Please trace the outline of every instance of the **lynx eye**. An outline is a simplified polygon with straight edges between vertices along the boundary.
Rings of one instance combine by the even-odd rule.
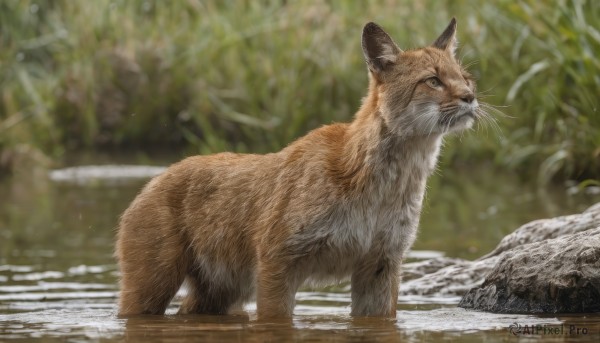
[[[435,77],[431,77],[431,78],[426,79],[425,82],[428,86],[435,89],[440,87],[443,85],[439,78]]]

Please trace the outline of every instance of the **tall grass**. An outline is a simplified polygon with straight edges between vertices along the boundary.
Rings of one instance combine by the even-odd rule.
[[[482,16],[496,18],[490,24],[490,29],[495,35],[488,37],[497,44],[508,49],[505,55],[495,58],[480,48],[477,54],[493,63],[490,67],[506,75],[496,80],[506,83],[495,92],[504,97],[503,102],[509,106],[506,111],[517,118],[506,123],[506,138],[498,151],[497,159],[503,164],[512,167],[525,166],[536,170],[538,179],[543,184],[555,176],[582,178],[600,176],[600,117],[598,97],[600,93],[600,3],[593,1],[558,1],[551,5],[547,2],[525,1],[514,4],[508,3],[502,12],[489,4],[481,9]]]
[[[0,161],[18,146],[28,145],[56,158],[74,149],[94,149],[110,146],[141,149],[157,146],[187,147],[187,153],[208,153],[225,150],[262,152],[275,151],[311,129],[327,123],[350,120],[366,90],[367,78],[360,46],[360,31],[365,22],[375,20],[386,28],[404,49],[431,43],[452,16],[457,16],[464,63],[474,63],[470,68],[479,78],[479,87],[488,103],[500,106],[507,117],[498,117],[502,133],[484,129],[447,144],[445,155],[446,163],[493,161],[501,166],[532,172],[544,183],[556,175],[563,177],[600,176],[600,117],[597,112],[600,80],[600,4],[592,1],[521,2],[499,1],[493,3],[391,0],[363,2],[291,1],[79,1],[57,0],[53,1],[9,0],[0,3]]]

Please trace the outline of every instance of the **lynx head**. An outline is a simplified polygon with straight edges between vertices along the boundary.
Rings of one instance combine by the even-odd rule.
[[[377,107],[388,129],[397,135],[408,136],[438,135],[471,127],[480,114],[478,102],[476,98],[476,85],[474,79],[459,63],[455,55],[456,43],[456,20],[453,18],[447,28],[430,46],[414,50],[402,51],[378,24],[369,23],[364,27],[362,35],[362,47],[371,77],[371,93],[375,92]]]

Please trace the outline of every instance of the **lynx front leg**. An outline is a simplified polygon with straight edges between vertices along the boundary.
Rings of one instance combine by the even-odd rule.
[[[352,307],[351,315],[356,316],[387,316],[394,317],[396,314],[396,307],[398,295],[399,281],[399,263],[379,258],[381,259],[366,260],[352,273],[351,284],[352,289],[351,293]]]
[[[280,259],[272,258],[270,261],[262,257],[259,263],[257,291],[257,314],[259,319],[276,318],[291,318],[295,304],[295,295],[300,283],[300,279],[297,271],[290,267],[289,261],[284,262]]]

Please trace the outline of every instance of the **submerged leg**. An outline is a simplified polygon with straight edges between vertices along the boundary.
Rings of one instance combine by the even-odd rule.
[[[147,314],[164,314],[167,307],[181,285],[184,278],[184,274],[179,261],[157,263],[125,257],[121,257],[121,291],[119,307],[119,314],[124,315]]]
[[[351,315],[356,316],[395,316],[396,311],[399,283],[399,263],[382,258],[376,259],[368,259],[360,265],[354,272],[351,279],[351,285],[352,289],[351,294],[352,301],[351,308],[352,308]]]
[[[272,262],[265,259],[259,263],[257,291],[257,314],[259,319],[274,318],[288,318],[292,316],[295,303],[295,295],[299,286],[302,281],[298,271],[289,267],[290,263],[280,261]]]
[[[167,307],[184,280],[188,259],[185,254],[186,248],[182,237],[178,230],[170,225],[168,214],[162,213],[160,209],[137,206],[129,209],[124,215],[121,220],[116,249],[116,255],[118,259],[121,273],[121,291],[119,305],[119,315],[148,314],[164,314]]]

